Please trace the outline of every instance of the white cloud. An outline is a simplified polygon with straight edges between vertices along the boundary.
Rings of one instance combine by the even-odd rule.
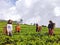
[[[60,27],[59,23],[60,25],[59,21],[60,23],[59,19],[60,19],[59,17],[55,17],[60,14],[60,10],[55,7],[59,7],[60,5],[59,6],[60,2],[59,4],[60,1],[58,0],[18,0],[16,1],[16,5],[14,5],[9,1],[8,3],[8,0],[4,1],[6,0],[0,0],[1,4],[0,2],[0,19],[4,19],[7,20],[11,18],[13,20],[19,20],[21,18],[25,21],[23,22],[28,24],[33,23],[37,23],[41,25],[43,25],[41,24],[47,25],[49,20],[54,20],[52,21],[56,22],[57,26],[59,26]],[[2,4],[4,5],[1,5]],[[54,10],[55,10],[55,11],[54,12]],[[56,13],[56,11],[57,11],[57,12]],[[2,15],[2,16],[1,17],[1,15]]]
[[[32,0],[25,0],[25,3],[26,7],[30,7],[32,3]]]
[[[56,7],[55,10],[55,14],[56,16],[60,16],[60,7]]]
[[[22,19],[23,18],[25,23],[31,23],[38,22],[35,20],[39,20],[38,23],[42,25],[42,24],[47,25],[49,20],[54,20],[52,21],[56,22],[56,24],[60,24],[58,22],[60,21],[57,21],[57,19],[60,20],[55,16],[54,9],[55,11],[55,7],[57,7],[58,3],[56,3],[60,0],[55,1],[57,0],[28,0],[24,1],[26,0],[20,0],[22,1],[17,1],[16,4],[17,9],[18,13],[22,15]],[[37,15],[38,17],[39,15],[40,19],[36,18]],[[35,19],[33,19],[34,16]],[[28,7],[29,7],[29,8],[28,9]],[[58,26],[59,25],[57,25],[57,26]]]
[[[36,23],[40,24],[40,22],[41,18],[38,16],[30,18],[28,20],[27,19],[25,23],[27,24],[31,24],[32,22],[32,24]]]

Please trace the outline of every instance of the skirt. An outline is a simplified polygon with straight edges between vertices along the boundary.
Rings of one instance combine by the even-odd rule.
[[[49,35],[53,35],[53,29],[51,30],[49,30]]]

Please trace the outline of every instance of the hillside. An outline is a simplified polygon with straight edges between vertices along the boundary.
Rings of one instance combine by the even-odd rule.
[[[21,24],[20,27],[21,25],[21,32],[19,33],[15,32],[15,28],[16,24],[14,22],[13,25],[13,36],[11,37],[8,36],[3,34],[3,27],[8,23],[3,21],[2,23],[0,20],[0,45],[59,45],[60,43],[60,28],[55,28],[54,33],[54,34],[55,35],[51,36],[48,35],[48,31],[47,27],[42,27],[42,31],[40,32],[36,32],[35,29],[36,29],[35,26],[31,25],[25,25]]]

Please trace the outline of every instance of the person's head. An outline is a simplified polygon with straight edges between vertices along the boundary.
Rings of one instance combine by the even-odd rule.
[[[35,25],[38,26],[38,24]]]
[[[12,20],[8,20],[8,24],[12,24]]]
[[[50,24],[54,23],[50,20],[49,23]]]

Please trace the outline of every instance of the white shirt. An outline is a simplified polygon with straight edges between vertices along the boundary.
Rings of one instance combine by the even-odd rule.
[[[12,24],[7,24],[7,31],[10,32],[12,31]]]

